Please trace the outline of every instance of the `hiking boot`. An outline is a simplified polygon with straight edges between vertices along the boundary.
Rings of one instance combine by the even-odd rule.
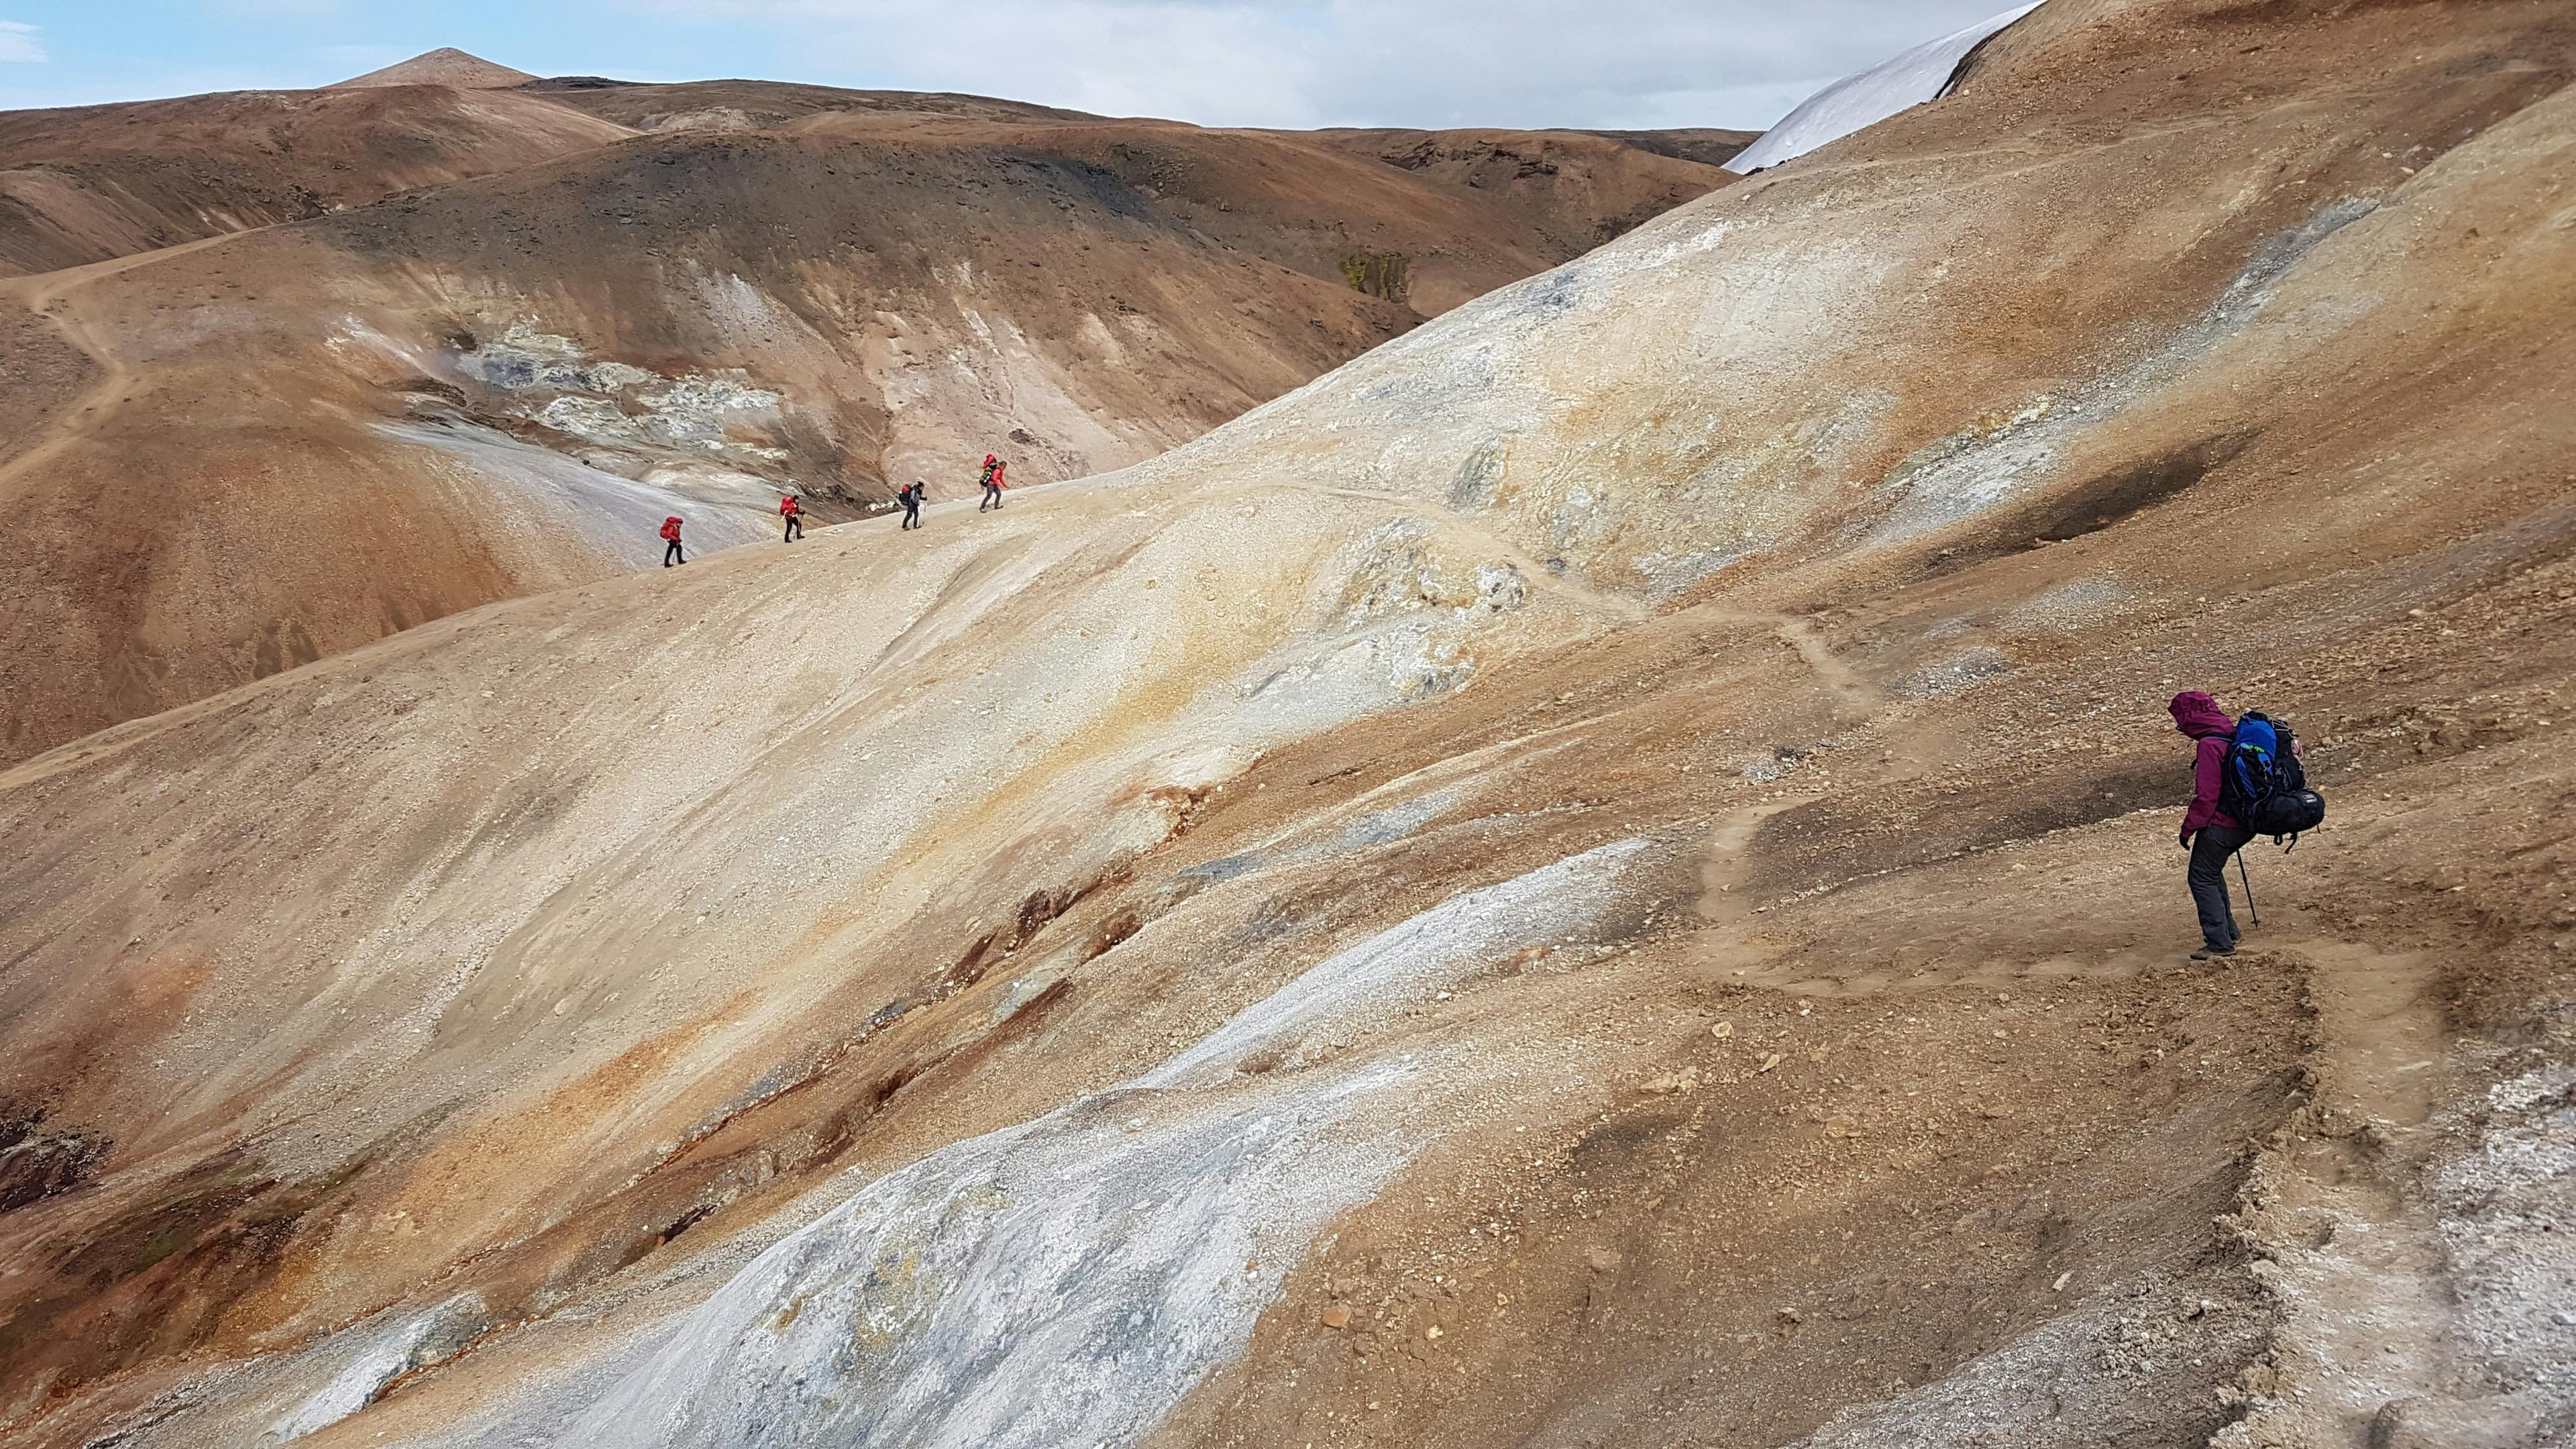
[[[2191,953],[2191,960],[2198,961],[2229,958],[2237,953],[2235,947],[2217,948],[2205,946]]]

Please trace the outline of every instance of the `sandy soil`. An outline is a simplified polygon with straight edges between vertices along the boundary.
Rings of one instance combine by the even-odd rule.
[[[2569,784],[2576,532],[2569,482],[2576,35],[2562,7],[2514,3],[2348,7],[2056,1],[1989,49],[1962,93],[1677,210],[1574,263],[1465,305],[1160,459],[897,532],[882,519],[471,611],[58,747],[0,774],[0,1076],[16,1138],[0,1188],[0,1413],[26,1445],[833,1443],[2549,1446],[2573,1434]],[[2175,835],[2189,761],[2161,706],[2190,685],[2294,721],[2332,814],[2294,853],[2248,853],[2262,921],[2233,960],[2196,963]]]

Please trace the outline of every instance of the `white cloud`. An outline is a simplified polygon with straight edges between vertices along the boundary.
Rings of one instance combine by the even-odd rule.
[[[48,61],[49,56],[38,38],[39,28],[35,25],[14,21],[0,20],[0,62],[41,63]]]
[[[1159,115],[1217,125],[1765,126],[1821,84],[1998,10],[2005,0],[1575,0],[1001,0],[925,5],[916,0],[635,0],[657,13],[774,27],[792,36],[812,79],[974,92],[1113,114]]]

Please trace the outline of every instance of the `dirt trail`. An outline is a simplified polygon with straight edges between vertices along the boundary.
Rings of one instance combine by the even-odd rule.
[[[1720,817],[1712,826],[1701,851],[1699,915],[1712,926],[1742,929],[1758,909],[1748,896],[1736,892],[1746,877],[1747,848],[1765,820],[1814,799],[1814,795],[1800,795],[1748,806]],[[1712,952],[1713,958],[1739,954],[1720,947]]]
[[[1794,615],[1703,604],[1679,616],[1695,623],[1731,623],[1768,627],[1833,698],[1835,725],[1847,729],[1871,726],[1888,713],[1891,703],[1884,691],[1836,654],[1812,620]],[[1821,792],[1807,791],[1739,808],[1714,821],[1702,852],[1700,914],[1712,924],[1741,926],[1756,910],[1750,899],[1734,893],[1745,877],[1745,856],[1763,821],[1820,798]],[[1861,788],[1888,777],[1889,768],[1862,771]]]
[[[2270,1403],[2246,1421],[2241,1442],[2249,1445],[2500,1446],[2522,1443],[2527,1423],[2479,1404],[2455,1345],[2455,1299],[2438,1224],[2413,1183],[2436,1143],[2427,1123],[2443,1094],[2446,1042],[2431,967],[2416,953],[2383,953],[2356,942],[2304,935],[2269,945],[2307,967],[2314,1028],[2315,1098],[2295,1118],[2266,1160],[2268,1199],[2261,1209],[2275,1262],[2257,1266],[2284,1306],[2274,1365],[2299,1393]]]
[[[66,343],[87,356],[101,370],[99,380],[44,427],[42,439],[0,464],[0,489],[4,489],[82,435],[86,415],[124,401],[134,392],[134,375],[115,349],[107,345],[71,299],[75,293],[101,280],[146,265],[218,245],[239,234],[231,233],[45,274],[0,289],[17,294],[28,310],[51,327]]]
[[[1778,623],[1778,634],[1815,673],[1820,681],[1837,695],[1844,705],[1851,707],[1870,706],[1884,701],[1878,688],[1838,658],[1820,636],[1812,621],[1783,616]]]
[[[1751,976],[1760,958],[1723,938],[1730,933],[1740,935],[1763,909],[1736,889],[1747,880],[1749,847],[1764,821],[1820,798],[1821,792],[1809,791],[1760,802],[1731,811],[1714,821],[1702,850],[1700,868],[1702,892],[1696,909],[1713,930],[1701,957],[1705,968],[1726,970],[1739,979]],[[1768,626],[1833,698],[1836,726],[1851,729],[1872,724],[1887,711],[1889,700],[1879,688],[1837,656],[1811,620],[1791,615],[1705,605],[1684,612],[1683,617],[1699,623],[1732,623]],[[1863,772],[1862,787],[1885,777],[1886,769]]]

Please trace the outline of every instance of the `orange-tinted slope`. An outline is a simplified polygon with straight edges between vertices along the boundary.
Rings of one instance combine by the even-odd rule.
[[[0,274],[29,273],[94,262],[221,233],[325,214],[396,192],[510,169],[618,140],[625,129],[526,93],[392,84],[355,90],[242,92],[74,108],[0,113]]]

